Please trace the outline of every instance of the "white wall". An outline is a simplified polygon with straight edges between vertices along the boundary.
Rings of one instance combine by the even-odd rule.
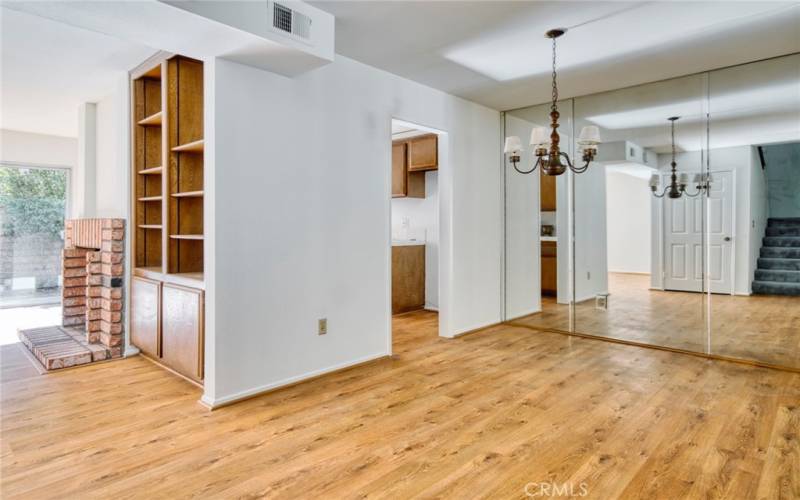
[[[516,172],[509,161],[505,161],[505,213],[505,236],[506,240],[505,259],[506,264],[505,293],[506,321],[541,311],[541,276],[540,215],[540,169],[527,176]],[[506,113],[505,136],[519,136],[524,142],[528,139],[535,124],[531,121]],[[526,147],[518,167],[524,171],[530,170],[535,162],[535,158]]]
[[[651,261],[651,196],[647,178],[613,171],[606,171],[606,195],[608,266],[609,272],[650,274]]]
[[[206,174],[213,196],[206,199],[206,225],[210,232],[205,264],[215,266],[207,275],[206,374],[205,403],[219,403],[390,353],[390,170],[375,165],[391,165],[390,130],[392,117],[444,131],[439,176],[442,281],[440,285],[441,335],[452,335],[501,320],[502,218],[500,160],[501,144],[500,113],[339,56],[334,63],[292,80],[218,58],[207,65],[207,98],[212,91],[213,123],[206,122]],[[328,317],[328,335],[317,336],[317,318]]]
[[[95,212],[95,217],[127,217],[129,204],[129,191],[130,179],[129,167],[130,161],[128,117],[130,107],[127,75],[120,75],[116,85],[109,94],[96,103],[96,127]]]
[[[78,150],[77,163],[73,171],[72,186],[73,201],[71,214],[72,218],[90,218],[95,216],[96,208],[96,188],[97,122],[96,118],[97,106],[93,103],[82,103],[78,110]]]
[[[608,293],[608,273],[606,203],[606,176],[604,164],[593,163],[585,173],[574,175],[574,214],[575,234],[574,238],[575,252],[575,302],[581,302],[593,298],[597,294]],[[577,154],[574,158],[581,157]]]
[[[46,166],[74,167],[77,161],[77,138],[30,133],[4,129],[0,129],[0,160],[4,162],[19,163]]]
[[[425,242],[425,309],[438,310],[438,279],[439,218],[438,171],[427,171],[425,175],[425,186],[426,194],[425,198],[392,198],[391,203],[391,213],[392,239],[414,238]],[[410,221],[407,236],[401,223],[405,217]]]
[[[747,292],[752,294],[752,285],[757,267],[757,263],[770,214],[770,204],[768,188],[767,173],[761,166],[757,148],[751,146],[750,151],[751,156],[750,165],[750,191],[749,195],[750,205],[750,220],[749,255],[748,287]]]

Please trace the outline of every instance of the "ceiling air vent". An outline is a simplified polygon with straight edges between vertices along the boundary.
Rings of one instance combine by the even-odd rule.
[[[310,39],[311,33],[311,18],[276,2],[273,8],[273,27],[279,30],[296,36],[306,40]]]

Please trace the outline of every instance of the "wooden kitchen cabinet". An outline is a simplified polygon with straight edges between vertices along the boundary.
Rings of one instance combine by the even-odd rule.
[[[407,140],[408,146],[408,172],[420,171],[435,170],[438,168],[438,136],[434,133],[416,137]]]
[[[172,284],[164,283],[162,289],[163,300],[162,321],[162,362],[180,374],[198,382],[203,380],[203,324],[204,298],[202,290],[194,289]]]
[[[546,241],[541,242],[541,289],[542,295],[554,296],[557,295],[557,283],[558,279],[557,260],[557,249],[556,242]]]
[[[131,291],[131,343],[138,347],[141,351],[150,356],[156,358],[160,356],[161,296],[161,282],[134,276],[132,280]]]
[[[547,212],[556,211],[557,204],[556,199],[556,183],[557,177],[548,175],[546,175],[542,172],[540,176],[540,189],[541,211]]]
[[[402,197],[421,198],[425,198],[425,181],[424,172],[408,172],[408,145],[406,141],[394,141],[392,144],[392,198]]]
[[[420,245],[392,246],[392,313],[396,314],[423,308],[425,303],[425,245]]]

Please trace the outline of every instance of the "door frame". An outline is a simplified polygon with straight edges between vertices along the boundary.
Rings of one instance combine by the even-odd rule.
[[[438,284],[438,336],[451,338],[456,336],[452,326],[451,312],[452,308],[453,273],[452,269],[453,259],[452,231],[453,195],[453,173],[450,162],[450,149],[449,132],[392,115],[388,120],[389,132],[386,140],[387,162],[385,182],[385,194],[387,229],[385,235],[386,261],[386,290],[387,344],[386,349],[388,354],[393,354],[392,309],[392,223],[391,126],[394,123],[421,131],[436,134],[438,138],[438,174],[437,178],[438,200]]]

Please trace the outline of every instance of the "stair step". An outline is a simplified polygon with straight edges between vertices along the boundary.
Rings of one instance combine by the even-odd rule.
[[[800,271],[800,260],[796,259],[766,258],[759,258],[757,268],[761,270],[787,270]]]
[[[766,237],[781,236],[789,236],[800,237],[800,226],[794,226],[790,225],[782,226],[768,226],[766,229]]]
[[[790,247],[762,247],[760,252],[760,256],[766,258],[796,259],[800,259],[800,248]]]
[[[800,271],[766,269],[759,269],[755,271],[755,280],[758,281],[781,282],[800,283]]]
[[[753,294],[766,295],[777,295],[800,296],[800,283],[790,283],[766,281],[754,281],[752,285]]]
[[[785,226],[800,226],[800,218],[768,218],[768,227]]]
[[[800,247],[800,237],[786,236],[772,236],[763,238],[763,246],[768,247]]]

